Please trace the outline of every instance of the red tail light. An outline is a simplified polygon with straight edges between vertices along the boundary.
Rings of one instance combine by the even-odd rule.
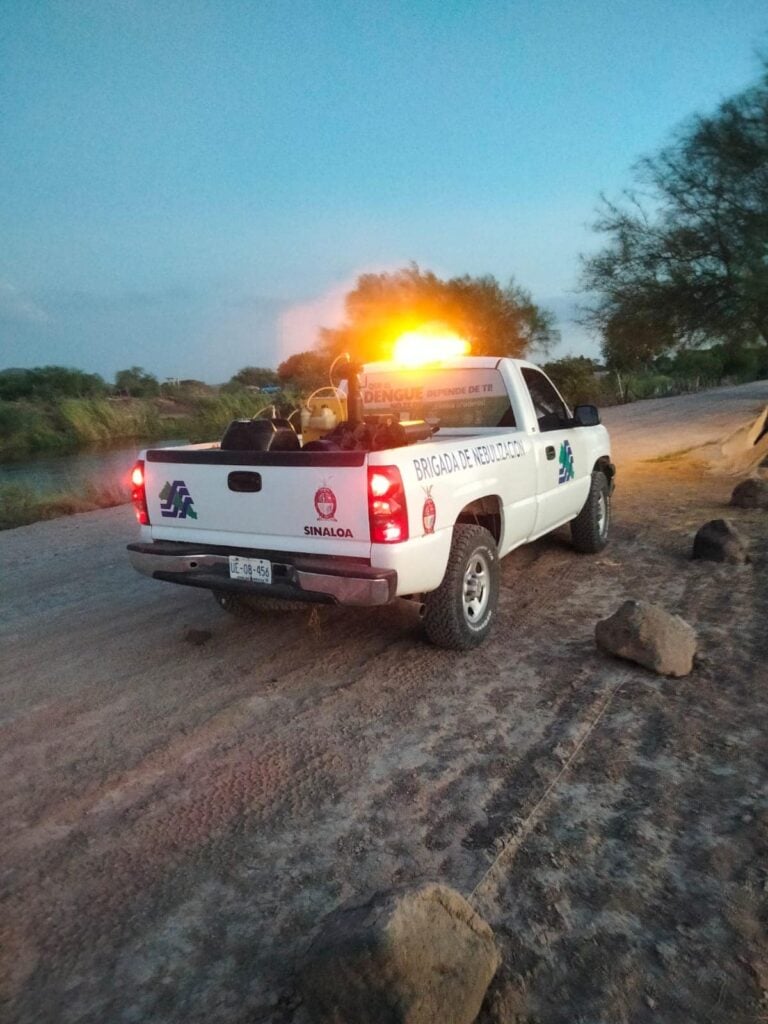
[[[135,509],[137,521],[142,525],[149,525],[150,523],[146,500],[144,470],[144,460],[138,460],[133,468],[131,475],[131,482],[132,486],[131,497]]]
[[[408,521],[406,499],[399,469],[395,466],[377,466],[368,468],[368,499],[371,542],[376,543],[396,543],[408,540]]]

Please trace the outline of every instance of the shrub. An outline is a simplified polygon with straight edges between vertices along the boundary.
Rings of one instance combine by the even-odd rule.
[[[274,406],[278,415],[288,415],[295,406],[293,395],[285,392],[267,396],[249,391],[246,387],[234,390],[226,390],[213,397],[198,398],[194,401],[191,419],[185,428],[193,441],[209,441],[221,437],[229,423],[234,419],[254,417]]]
[[[157,410],[150,401],[123,401],[111,399],[71,399],[62,401],[55,409],[54,416],[61,428],[80,444],[111,442],[115,440],[148,437],[160,431],[160,418]]]
[[[30,452],[49,450],[64,449],[71,445],[71,438],[57,429],[45,407],[27,401],[8,402],[0,401],[0,457],[11,458]]]

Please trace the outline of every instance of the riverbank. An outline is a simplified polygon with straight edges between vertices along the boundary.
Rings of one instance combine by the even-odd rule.
[[[41,494],[29,486],[17,484],[0,484],[0,530],[7,530],[37,522],[94,510],[113,507],[127,503],[130,499],[130,494],[126,485],[118,480],[101,483],[91,482],[76,491],[59,491]]]
[[[150,441],[176,436],[201,441],[219,437],[231,419],[253,416],[270,404],[265,395],[243,389],[210,395],[189,395],[180,400],[168,398],[138,399],[117,397],[97,398],[68,398],[55,401],[0,401],[0,463],[17,461],[32,455],[75,452],[92,445],[110,445],[142,439]],[[287,396],[277,395],[270,398],[280,405]]]

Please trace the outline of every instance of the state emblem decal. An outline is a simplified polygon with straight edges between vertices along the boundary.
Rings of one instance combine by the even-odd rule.
[[[335,494],[329,487],[324,485],[317,490],[314,497],[314,505],[319,520],[330,521],[335,521],[335,515],[337,508],[337,500]]]
[[[422,511],[422,518],[425,535],[434,533],[436,520],[436,505],[431,495],[432,487],[424,488],[425,494],[425,499]]]

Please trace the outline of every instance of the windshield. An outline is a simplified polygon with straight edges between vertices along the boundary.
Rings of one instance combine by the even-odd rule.
[[[420,367],[414,370],[395,368],[381,372],[361,374],[360,380],[365,414],[393,414],[401,420],[423,419],[431,421],[438,420],[441,427],[515,427],[515,422],[503,378],[496,368],[451,368]]]

